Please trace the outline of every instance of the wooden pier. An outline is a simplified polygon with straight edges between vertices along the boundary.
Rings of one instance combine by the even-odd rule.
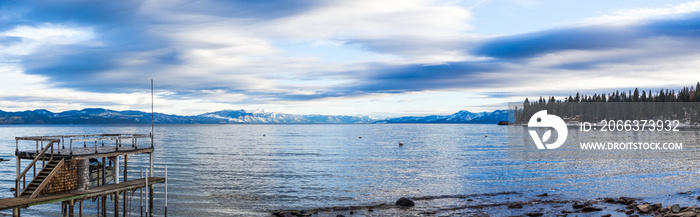
[[[114,204],[114,216],[120,216],[120,195],[122,198],[123,216],[127,216],[127,195],[139,189],[145,188],[147,201],[146,212],[147,216],[153,216],[153,184],[166,182],[166,178],[153,176],[153,137],[149,134],[96,134],[92,135],[75,135],[16,137],[16,154],[17,175],[15,181],[15,198],[0,199],[0,210],[13,209],[13,216],[20,216],[21,210],[36,205],[61,202],[61,213],[65,216],[74,216],[74,205],[78,205],[79,216],[83,216],[83,202],[86,200],[97,201],[97,216],[107,216],[106,204],[109,198]],[[145,178],[128,179],[128,155],[149,154],[149,166],[146,170]],[[27,141],[33,143],[33,149],[20,151],[20,141],[25,148]],[[139,140],[145,138],[150,139],[150,144],[139,144]],[[32,160],[22,171],[22,160]]]

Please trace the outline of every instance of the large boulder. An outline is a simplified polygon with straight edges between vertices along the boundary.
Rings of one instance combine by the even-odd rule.
[[[415,206],[415,203],[411,200],[405,197],[403,197],[399,199],[395,202],[395,205],[403,207],[411,207]]]

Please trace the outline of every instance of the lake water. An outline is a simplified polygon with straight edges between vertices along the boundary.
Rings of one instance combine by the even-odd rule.
[[[628,159],[526,161],[508,157],[507,149],[508,127],[494,125],[462,124],[363,124],[329,125],[156,125],[155,149],[156,176],[163,176],[164,165],[168,165],[168,214],[175,216],[269,216],[269,211],[284,209],[307,209],[338,206],[354,206],[391,203],[400,197],[482,194],[512,191],[532,195],[547,193],[566,199],[628,196],[650,198],[660,198],[666,201],[690,201],[684,196],[674,196],[679,192],[700,192],[700,158]],[[30,126],[0,126],[0,157],[13,160],[0,163],[0,198],[13,197],[9,189],[14,186],[15,170],[14,154],[16,136],[112,133],[150,133],[150,126],[136,125],[34,125]],[[22,213],[31,216],[59,216],[60,203],[32,207]],[[156,186],[155,214],[162,215],[164,185],[160,184]],[[147,155],[129,157],[129,167],[147,167]],[[139,210],[138,197],[133,199],[131,209],[136,214]],[[85,204],[86,213],[94,213],[94,202]],[[131,169],[129,177],[139,177],[139,172]],[[24,149],[32,149],[32,145],[25,144]]]

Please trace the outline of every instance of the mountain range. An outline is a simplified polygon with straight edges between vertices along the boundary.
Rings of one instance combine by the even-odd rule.
[[[464,110],[448,115],[412,116],[393,118],[377,118],[369,116],[323,115],[303,115],[279,113],[260,111],[232,110],[224,110],[191,116],[171,115],[159,113],[154,113],[153,118],[155,124],[286,124],[327,123],[481,123],[494,124],[507,119],[507,110],[496,110],[492,112],[486,112],[474,113]],[[151,124],[151,113],[131,110],[123,111],[117,111],[98,108],[89,108],[81,110],[73,110],[55,113],[42,109],[29,111],[13,112],[0,111],[0,124]]]

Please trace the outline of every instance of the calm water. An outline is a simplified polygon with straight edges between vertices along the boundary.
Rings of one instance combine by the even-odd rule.
[[[371,125],[174,125],[156,126],[155,160],[157,176],[163,176],[163,165],[168,165],[169,190],[168,213],[174,216],[267,216],[269,211],[281,209],[305,209],[336,206],[351,206],[390,203],[403,196],[433,196],[490,193],[514,191],[532,195],[546,192],[561,198],[582,199],[609,196],[632,196],[650,198],[662,198],[667,201],[686,201],[686,197],[674,196],[678,192],[697,192],[700,187],[700,157],[696,159],[606,160],[524,161],[507,157],[507,127],[492,125],[475,125],[425,124],[413,125],[375,124]],[[149,133],[150,126],[136,126],[53,125],[49,126],[0,126],[0,158],[13,159],[15,136],[109,133]],[[9,189],[14,186],[15,170],[14,161],[0,162],[0,198],[13,197]],[[22,214],[59,216],[59,203],[32,207]],[[156,214],[162,214],[164,188],[162,184],[156,186]],[[129,156],[129,168],[147,165],[147,156]],[[139,210],[139,198],[134,198],[131,207],[135,215]],[[86,213],[94,213],[94,204],[86,203]],[[130,177],[139,177],[138,171],[131,170]],[[25,149],[34,148],[27,143]],[[398,146],[399,141],[403,142],[403,147]]]

